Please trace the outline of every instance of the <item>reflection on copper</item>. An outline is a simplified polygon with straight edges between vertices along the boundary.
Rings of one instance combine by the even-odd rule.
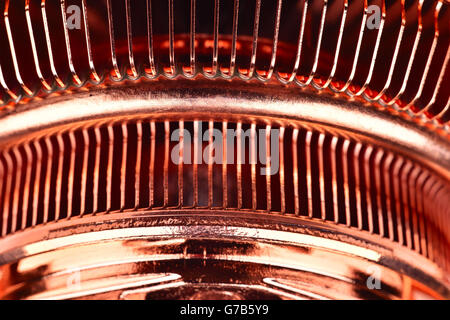
[[[70,1],[80,9],[80,30],[69,27],[68,1],[0,1],[3,12],[0,29],[0,299],[161,299],[165,298],[218,299],[449,299],[450,227],[450,189],[449,4],[440,0],[376,1],[381,13],[379,26],[372,30],[367,25],[372,18],[369,1],[328,0],[176,1]],[[380,271],[381,290],[366,285],[373,271]],[[171,157],[177,142],[179,162],[174,164]],[[217,150],[215,131],[223,140]]]

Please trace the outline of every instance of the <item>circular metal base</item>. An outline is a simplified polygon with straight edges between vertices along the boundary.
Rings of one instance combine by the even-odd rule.
[[[48,97],[22,106],[1,119],[0,145],[5,151],[5,171],[8,177],[16,176],[15,165],[23,155],[15,149],[33,142],[39,151],[44,140],[46,153],[60,154],[61,170],[46,170],[46,177],[59,176],[44,190],[46,203],[39,194],[41,179],[33,187],[33,217],[21,216],[22,228],[18,229],[19,196],[11,200],[14,213],[3,221],[3,237],[0,242],[0,298],[63,298],[160,299],[166,298],[203,299],[308,298],[323,299],[383,298],[394,299],[429,298],[450,298],[449,279],[445,272],[446,225],[444,218],[450,158],[447,137],[405,112],[373,107],[360,99],[350,100],[328,93],[316,94],[307,89],[300,91],[270,83],[247,83],[237,80],[160,80],[152,82],[124,83]],[[166,203],[159,209],[145,210],[139,201],[127,207],[130,211],[110,213],[119,207],[57,215],[49,204],[53,193],[61,196],[66,175],[76,176],[74,167],[100,172],[100,167],[117,168],[102,153],[106,144],[101,135],[93,138],[90,129],[105,125],[140,122],[153,121],[219,121],[256,123],[303,130],[349,144],[354,142],[367,151],[377,148],[387,157],[363,159],[356,151],[352,162],[346,152],[326,147],[321,149],[326,158],[341,159],[331,170],[340,175],[352,169],[354,158],[363,169],[355,171],[355,179],[363,176],[369,200],[354,199],[362,206],[359,210],[329,196],[321,195],[319,209],[326,203],[333,208],[339,204],[348,216],[320,217],[312,206],[296,215],[281,211],[231,209],[226,206],[204,210],[198,204],[189,209],[181,202],[182,209],[173,209]],[[351,224],[351,214],[378,215],[385,210],[387,234]],[[334,183],[344,198],[352,187],[361,194],[362,180],[352,186],[347,180],[335,178]],[[422,194],[416,185],[424,184],[427,174],[419,176],[422,171],[436,176],[443,185],[429,183],[431,190]],[[120,191],[149,194],[130,184],[124,174],[131,174],[122,168]],[[26,154],[28,168],[51,166],[47,159],[44,163],[38,156]],[[94,170],[80,157],[72,157],[81,150],[90,159],[100,159]],[[85,195],[90,175],[82,174],[84,188],[72,189],[72,194]],[[122,132],[119,142],[131,144],[143,141]],[[85,142],[67,140],[65,134],[81,131]],[[398,166],[382,165],[390,155],[399,155]],[[315,190],[310,180],[307,184],[310,194],[300,202],[311,201]],[[21,195],[21,185],[7,182],[6,187]],[[98,173],[96,191],[106,184]],[[100,156],[94,154],[95,148],[86,147],[95,140]],[[326,193],[316,175],[311,180]],[[422,212],[418,204],[421,198],[427,210]],[[80,201],[91,202],[90,197],[73,200],[74,204]],[[173,195],[165,184],[163,196]],[[203,190],[209,181],[197,180]],[[302,140],[293,150],[308,144]]]
[[[450,298],[449,288],[444,286],[445,277],[434,264],[405,248],[367,233],[324,222],[291,216],[228,211],[192,210],[161,212],[132,212],[107,214],[61,221],[16,234],[0,241],[0,247],[15,248],[3,253],[0,282],[2,298],[61,299],[299,299],[377,299]]]

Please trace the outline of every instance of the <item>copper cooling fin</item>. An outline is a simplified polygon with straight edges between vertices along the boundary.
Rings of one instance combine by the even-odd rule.
[[[340,299],[371,298],[396,299],[450,299],[450,3],[442,0],[166,0],[28,0],[20,1],[0,0],[3,15],[0,19],[0,299],[66,299]]]

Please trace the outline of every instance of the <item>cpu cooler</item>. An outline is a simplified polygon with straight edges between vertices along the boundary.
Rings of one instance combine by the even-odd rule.
[[[31,0],[0,0],[0,161],[0,299],[449,299],[450,293],[450,3],[444,0]]]

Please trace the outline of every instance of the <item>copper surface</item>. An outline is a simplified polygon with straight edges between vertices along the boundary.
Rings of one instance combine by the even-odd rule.
[[[0,299],[448,299],[450,295],[450,192],[449,3],[442,1],[349,1],[345,0],[255,1],[129,1],[16,1],[1,0],[0,29]],[[224,143],[231,142],[226,130],[237,130],[234,149],[222,148],[220,164],[197,161],[216,157],[214,128]],[[369,28],[372,4],[378,6],[381,14],[378,28]],[[80,29],[68,28],[73,16],[67,8],[78,5]],[[178,131],[180,163],[174,163],[171,157]],[[262,155],[255,148],[262,140],[268,147]],[[230,161],[229,152],[248,161]],[[280,133],[275,141],[272,129]]]

